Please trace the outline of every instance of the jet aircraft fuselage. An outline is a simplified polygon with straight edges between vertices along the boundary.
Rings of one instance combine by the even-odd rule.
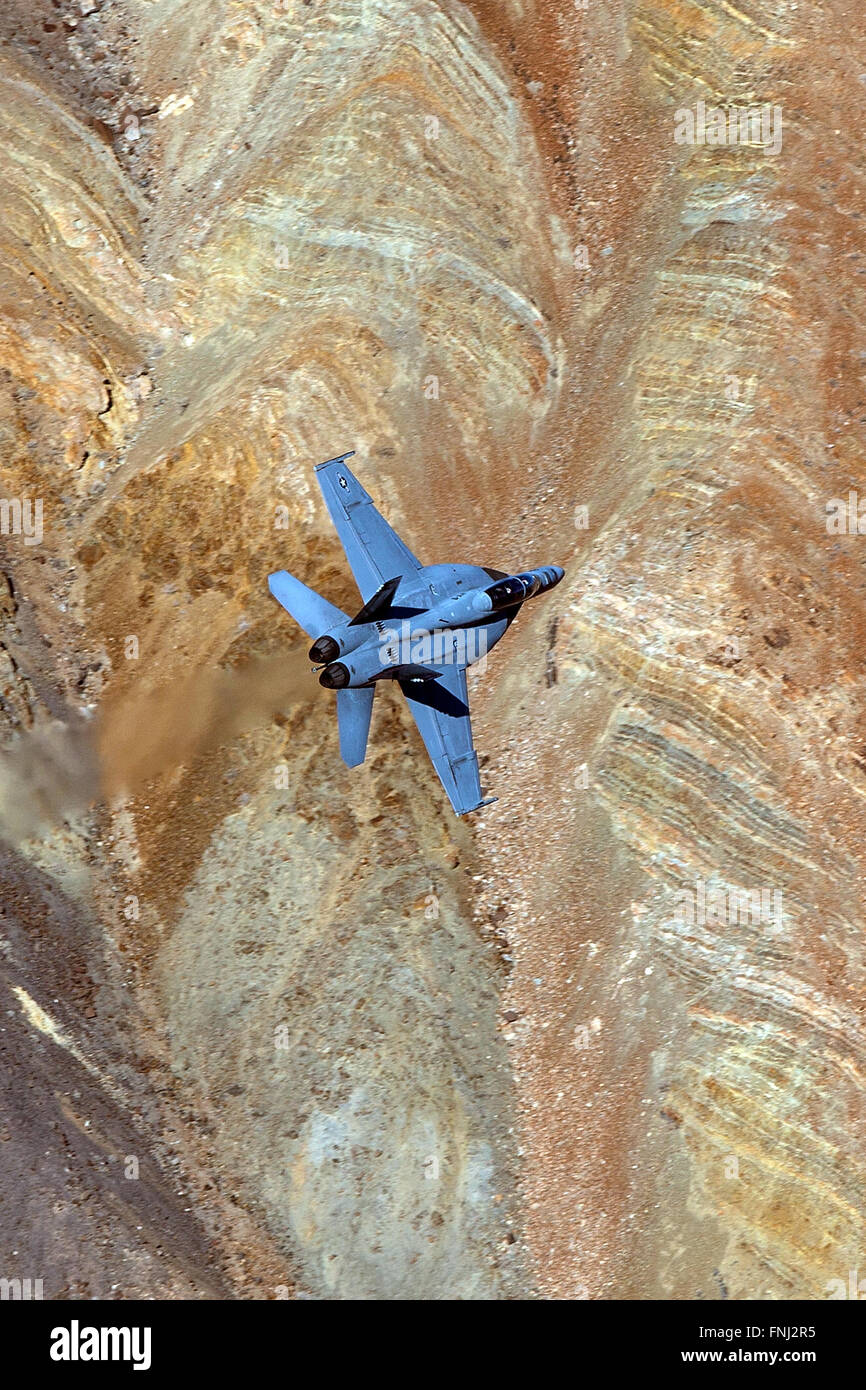
[[[404,694],[454,810],[460,815],[483,806],[477,759],[472,740],[465,673],[467,667],[481,661],[504,634],[524,602],[552,589],[564,577],[562,568],[553,564],[511,574],[479,566],[463,564],[422,565],[374,507],[372,500],[346,465],[348,453],[316,467],[317,479],[364,600],[361,610],[352,618],[285,570],[269,574],[270,592],[314,640],[310,652],[323,686],[336,691],[341,755],[350,768],[364,762],[375,687],[380,680],[396,680]]]
[[[311,659],[325,664],[319,678],[322,685],[334,689],[364,685],[380,679],[400,678],[406,667],[429,668],[429,677],[420,669],[410,679],[436,678],[432,673],[439,665],[460,664],[467,666],[482,660],[502,637],[524,601],[553,587],[562,578],[562,569],[552,566],[509,576],[498,571],[470,565],[453,564],[421,567],[416,579],[430,590],[430,606],[414,613],[407,604],[389,605],[390,616],[357,625],[343,623],[320,637],[310,650]]]

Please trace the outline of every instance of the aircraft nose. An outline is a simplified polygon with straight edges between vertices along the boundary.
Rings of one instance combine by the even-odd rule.
[[[552,588],[560,582],[564,576],[564,569],[556,565],[550,565],[542,568],[539,572],[542,582],[542,593]]]

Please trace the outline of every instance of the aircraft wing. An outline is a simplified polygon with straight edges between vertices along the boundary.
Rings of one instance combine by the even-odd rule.
[[[473,743],[468,703],[465,666],[445,665],[438,668],[444,672],[439,679],[421,682],[399,681],[401,687],[436,770],[455,812],[460,815],[489,803],[482,800],[478,763]]]
[[[326,504],[364,601],[370,599],[385,582],[397,576],[402,576],[404,581],[412,579],[421,568],[420,563],[375,507],[369,495],[346,466],[344,461],[350,453],[316,466],[316,475]]]

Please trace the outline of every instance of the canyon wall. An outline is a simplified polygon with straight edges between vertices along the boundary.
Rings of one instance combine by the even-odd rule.
[[[866,781],[863,542],[855,527],[828,529],[827,502],[859,487],[863,432],[862,13],[850,4],[629,2],[322,0],[40,0],[9,4],[0,25],[0,170],[3,176],[0,429],[3,496],[29,503],[2,537],[2,870],[0,1212],[5,1277],[44,1277],[46,1297],[821,1298],[863,1255],[863,810]],[[497,805],[456,821],[399,696],[379,691],[367,763],[349,774],[339,760],[331,697],[310,676],[301,634],[267,594],[267,572],[285,567],[350,611],[358,597],[313,479],[313,464],[354,447],[357,475],[423,561],[466,560],[510,570],[561,562],[566,581],[523,614],[469,688],[483,783]],[[681,111],[779,106],[781,146],[678,141]]]

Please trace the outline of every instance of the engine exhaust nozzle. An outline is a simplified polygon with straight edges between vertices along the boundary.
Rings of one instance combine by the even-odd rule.
[[[335,662],[326,667],[319,676],[319,682],[323,687],[337,690],[342,689],[349,685],[350,677],[349,671],[343,663]]]
[[[333,637],[326,635],[316,640],[309,651],[309,658],[317,665],[327,665],[333,662],[340,654],[340,647]]]

